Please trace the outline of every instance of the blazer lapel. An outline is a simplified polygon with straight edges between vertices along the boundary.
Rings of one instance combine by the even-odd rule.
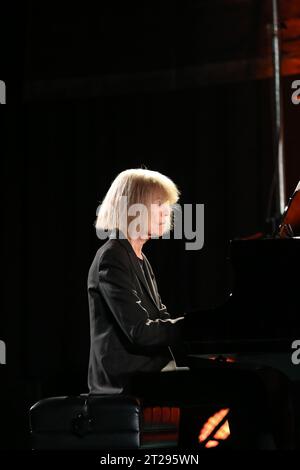
[[[157,302],[154,295],[154,294],[149,287],[148,283],[146,279],[143,271],[141,266],[140,266],[139,262],[135,253],[133,252],[134,253],[129,253],[132,262],[136,273],[146,289],[151,299],[157,308],[158,306]],[[150,277],[150,281],[152,284],[152,281]]]
[[[149,288],[147,281],[138,260],[133,248],[127,238],[120,238],[116,237],[116,238],[126,249],[129,255],[134,269],[138,277],[142,283],[146,290],[149,296],[156,307],[156,308],[160,308],[157,300],[154,295]],[[154,293],[155,291],[151,278],[151,281],[153,288]],[[114,238],[111,235],[110,238]],[[145,262],[147,262],[145,257]]]
[[[160,305],[158,293],[156,285],[157,284],[153,282],[154,276],[151,266],[145,254],[143,254],[145,268],[147,272],[150,284],[151,290],[152,288],[152,293],[153,295],[157,306],[160,308]]]

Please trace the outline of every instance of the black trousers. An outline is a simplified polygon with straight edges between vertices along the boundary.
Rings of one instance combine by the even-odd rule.
[[[179,445],[183,447],[199,447],[200,418],[213,410],[217,411],[222,408],[230,408],[229,420],[231,433],[230,442],[233,448],[243,448],[293,449],[295,431],[291,389],[291,384],[286,375],[275,369],[268,367],[260,367],[235,363],[219,363],[206,359],[198,361],[198,367],[187,370],[181,370],[152,373],[138,373],[131,377],[130,392],[141,399],[144,406],[179,406],[181,410],[180,434]]]

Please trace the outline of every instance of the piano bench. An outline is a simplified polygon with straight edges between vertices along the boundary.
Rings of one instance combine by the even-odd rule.
[[[32,405],[29,412],[31,440],[31,446],[33,450],[51,449],[72,450],[135,449],[140,447],[140,432],[141,410],[139,400],[132,396],[124,396],[98,395],[88,396],[82,395],[78,396],[62,396],[45,398]]]

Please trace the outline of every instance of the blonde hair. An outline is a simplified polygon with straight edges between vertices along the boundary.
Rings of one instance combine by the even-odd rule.
[[[151,205],[156,198],[160,198],[162,202],[170,204],[171,208],[169,220],[166,230],[170,230],[172,226],[173,205],[179,200],[180,191],[171,179],[159,172],[141,168],[136,169],[128,169],[119,173],[112,183],[101,204],[97,210],[97,217],[95,226],[99,237],[99,231],[111,231],[117,229],[127,233],[127,229],[131,219],[130,215],[128,215],[128,209],[135,204],[141,204],[149,210]],[[125,198],[127,204],[121,204]],[[124,228],[124,221],[126,218],[126,225]]]

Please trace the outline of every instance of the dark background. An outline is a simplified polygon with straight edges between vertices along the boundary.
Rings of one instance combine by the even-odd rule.
[[[0,78],[7,83],[7,106],[1,109],[1,144],[5,151],[1,159],[2,249],[3,282],[0,337],[7,344],[7,365],[1,366],[2,400],[9,403],[8,424],[16,420],[23,423],[13,438],[6,433],[2,440],[3,447],[26,447],[27,405],[45,396],[82,393],[87,389],[86,378],[89,347],[89,328],[86,283],[88,269],[100,244],[93,227],[97,207],[115,176],[122,170],[142,166],[165,173],[175,181],[182,193],[181,203],[205,203],[205,243],[201,251],[186,251],[182,240],[153,240],[144,247],[155,271],[162,299],[174,316],[184,311],[204,310],[225,303],[231,289],[228,256],[229,240],[266,231],[266,218],[274,213],[271,185],[275,169],[273,139],[272,78],[222,80],[222,73],[200,80],[194,67],[256,56],[259,44],[258,25],[261,20],[259,2],[141,2],[138,6],[129,2],[116,2],[97,8],[91,4],[66,6],[58,2],[22,2],[22,9],[13,17],[13,6],[6,6],[9,27],[1,43],[3,59]],[[300,108],[291,103],[291,82],[300,76],[283,77],[284,130],[287,196],[291,194],[300,178],[300,164],[297,144]],[[271,214],[267,212],[271,201]]]

